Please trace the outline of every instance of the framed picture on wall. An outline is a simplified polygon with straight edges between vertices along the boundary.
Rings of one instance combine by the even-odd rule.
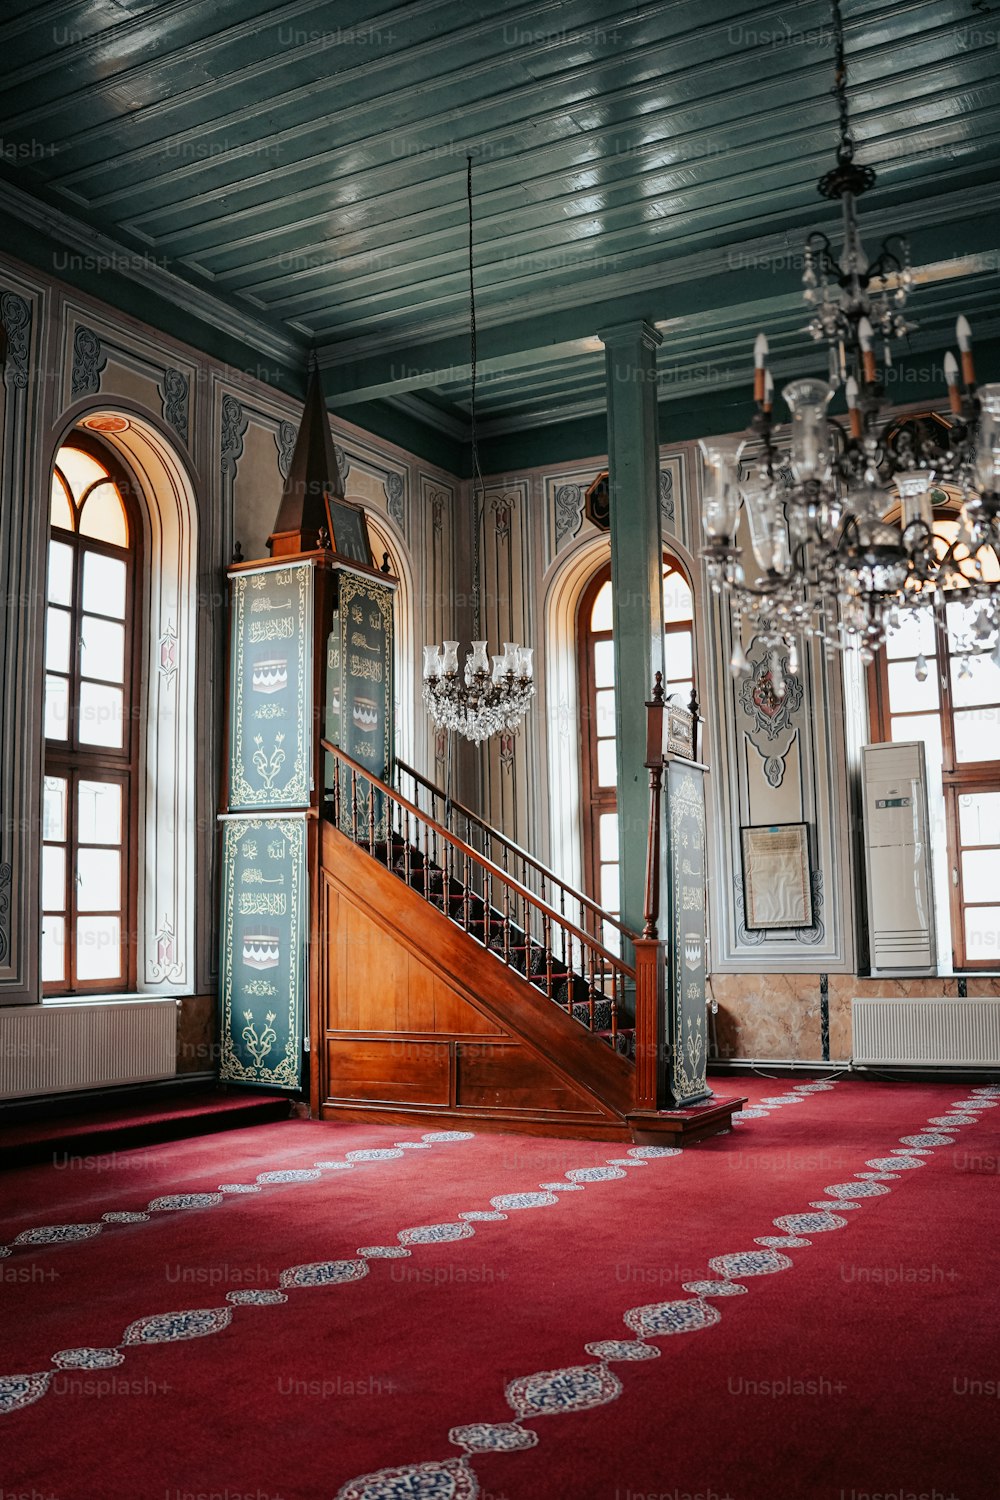
[[[373,558],[364,508],[352,502],[326,494],[326,504],[330,534],[334,551],[340,558],[373,567]]]
[[[807,823],[780,825],[752,825],[741,828],[745,926],[750,930],[812,927],[813,919]]]

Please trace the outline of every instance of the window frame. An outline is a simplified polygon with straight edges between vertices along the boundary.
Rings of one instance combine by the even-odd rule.
[[[582,825],[584,891],[601,905],[601,864],[611,862],[600,859],[599,823],[600,815],[618,811],[618,786],[602,787],[598,780],[598,768],[596,696],[597,691],[593,649],[597,642],[613,641],[613,630],[592,631],[590,621],[594,605],[601,590],[611,577],[610,556],[589,578],[578,600],[575,628],[578,690],[581,781],[580,813]],[[665,656],[672,635],[689,634],[691,639],[691,688],[696,693],[698,680],[698,647],[695,612],[696,600],[693,582],[685,565],[678,556],[667,548],[662,549],[662,567],[678,574],[691,595],[691,621],[665,621],[663,626]],[[663,673],[669,685],[666,659]]]
[[[45,598],[47,635],[49,541],[56,541],[72,547],[73,594],[70,609],[70,659],[68,679],[68,719],[66,740],[43,738],[44,777],[57,777],[67,782],[65,906],[62,914],[41,912],[43,928],[46,915],[63,915],[66,923],[65,968],[63,980],[42,982],[43,998],[74,997],[135,992],[137,982],[140,770],[143,648],[143,532],[134,482],[116,454],[92,436],[75,429],[62,441],[53,460],[48,494],[51,515],[51,487],[63,448],[77,448],[103,466],[116,487],[125,512],[129,544],[124,548],[49,523],[47,536]],[[118,979],[79,979],[76,935],[78,915],[75,874],[80,845],[77,808],[79,781],[112,781],[122,786],[121,905],[108,914],[120,914],[120,958]],[[121,685],[123,697],[123,733],[121,748],[83,743],[79,739],[80,645],[83,610],[82,587],[85,556],[92,552],[126,562],[125,613],[125,660]]]

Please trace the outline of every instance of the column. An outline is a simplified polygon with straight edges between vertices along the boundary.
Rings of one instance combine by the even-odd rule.
[[[606,349],[610,514],[617,723],[617,787],[622,921],[634,932],[642,933],[649,806],[648,775],[644,765],[646,749],[646,702],[651,696],[655,673],[663,670],[662,542],[659,491],[656,354],[662,336],[646,321],[633,321],[598,333]]]

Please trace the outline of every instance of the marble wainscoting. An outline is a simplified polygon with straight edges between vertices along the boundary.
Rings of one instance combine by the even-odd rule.
[[[717,1054],[720,1060],[747,1058],[784,1059],[818,1059],[822,1057],[821,1018],[821,980],[819,974],[754,974],[713,975],[711,985],[719,1008],[714,1020]]]
[[[217,1000],[213,995],[183,997],[179,1005],[177,1035],[177,1075],[217,1070],[219,1061],[219,1046],[217,1020]]]
[[[719,1008],[714,1020],[717,1058],[721,1060],[754,1059],[816,1060],[823,1057],[822,1018],[824,975],[816,974],[712,975],[712,988]],[[826,977],[828,1014],[828,1057],[833,1063],[849,1061],[853,1052],[851,1001],[853,997],[901,998],[959,997],[961,986],[968,998],[1000,996],[1000,976],[992,975],[942,978],[928,977],[870,978],[832,973]]]

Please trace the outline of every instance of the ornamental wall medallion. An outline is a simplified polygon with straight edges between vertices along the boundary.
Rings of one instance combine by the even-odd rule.
[[[775,690],[771,667],[771,653],[762,647],[754,656],[755,641],[750,651],[751,670],[740,686],[739,698],[745,720],[744,731],[763,759],[766,779],[773,788],[780,787],[784,774],[786,757],[799,732],[793,721],[804,700],[801,680],[791,672],[787,653],[779,659],[785,690],[780,697]]]

